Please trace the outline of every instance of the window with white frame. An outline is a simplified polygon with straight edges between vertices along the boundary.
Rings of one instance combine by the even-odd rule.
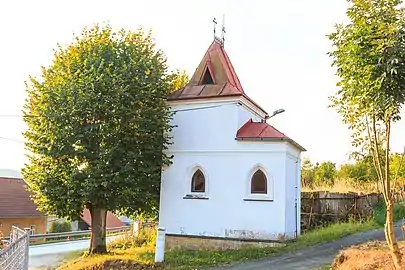
[[[252,175],[251,182],[251,186],[250,193],[253,194],[265,194],[269,193],[267,191],[268,186],[267,183],[267,178],[263,171],[260,169],[259,169],[255,171],[256,172]]]
[[[255,201],[270,202],[274,201],[274,194],[273,179],[271,175],[261,166],[258,165],[253,167],[253,169],[249,172],[249,176],[246,180],[247,185],[246,188],[246,196],[243,201]]]
[[[197,169],[194,173],[191,180],[191,192],[196,193],[204,193],[206,190],[206,182],[205,177],[203,173],[200,169]]]

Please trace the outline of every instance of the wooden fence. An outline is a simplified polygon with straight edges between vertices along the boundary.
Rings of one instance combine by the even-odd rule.
[[[373,194],[361,195],[354,193],[340,193],[318,192],[303,192],[301,195],[301,228],[303,231],[312,229],[318,226],[341,221],[348,221],[349,219],[358,220],[366,219],[372,216],[375,205],[383,201],[381,194]]]

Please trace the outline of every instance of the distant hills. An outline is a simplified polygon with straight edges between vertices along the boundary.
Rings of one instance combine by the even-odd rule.
[[[0,177],[7,177],[18,178],[22,178],[21,172],[17,170],[9,169],[1,169],[0,167]]]

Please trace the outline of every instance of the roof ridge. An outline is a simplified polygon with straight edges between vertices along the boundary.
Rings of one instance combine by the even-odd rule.
[[[239,85],[233,85],[233,84],[231,81],[230,84],[232,85],[242,92],[243,94],[244,92],[244,91],[239,79],[233,66],[228,55],[225,50],[221,45],[220,47],[220,51],[221,51],[223,56],[225,59],[225,61],[233,81],[235,84],[239,83]],[[241,89],[237,88],[240,87]]]
[[[265,125],[261,132],[257,135],[260,136],[268,128],[268,125]],[[263,122],[256,122],[256,123],[263,123]],[[265,123],[265,122],[264,123]]]
[[[288,136],[284,133],[279,130],[273,126],[266,122],[266,124],[272,128],[276,131],[280,133],[286,137],[288,138]]]

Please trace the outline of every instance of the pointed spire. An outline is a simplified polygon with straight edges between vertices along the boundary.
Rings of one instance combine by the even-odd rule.
[[[223,96],[227,96],[244,95],[244,91],[232,64],[220,40],[215,39],[210,46],[201,61],[186,87],[174,92],[169,98],[169,100],[173,100],[195,98],[203,98]]]

